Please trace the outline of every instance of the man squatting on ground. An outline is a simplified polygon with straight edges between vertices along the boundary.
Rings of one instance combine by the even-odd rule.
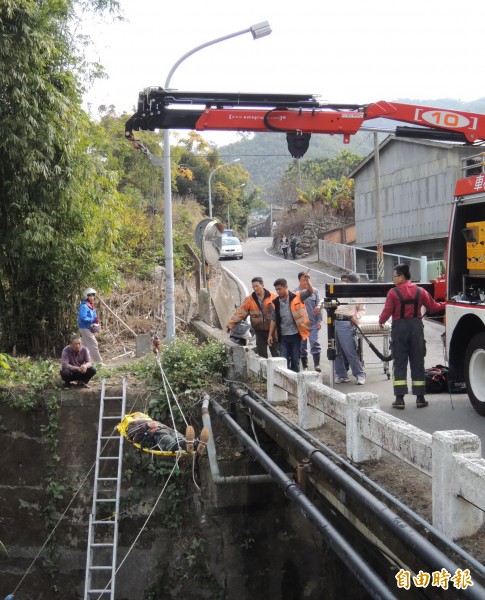
[[[277,331],[281,356],[287,359],[288,368],[299,373],[300,361],[301,342],[309,337],[310,329],[310,323],[304,301],[311,296],[314,290],[307,273],[303,276],[306,281],[306,289],[299,292],[289,292],[287,280],[283,278],[275,279],[274,286],[278,297],[273,300],[273,310],[271,316],[271,321],[268,339],[268,344],[270,348],[275,341],[275,335]]]
[[[145,413],[134,413],[132,416],[134,420],[128,425],[126,436],[129,440],[140,445],[144,448],[151,450],[171,452],[196,450],[200,456],[204,453],[209,437],[209,432],[207,428],[202,428],[199,440],[195,438],[195,432],[192,426],[187,426],[185,437],[177,431],[161,423],[150,418]]]
[[[321,348],[318,338],[319,330],[321,329],[322,315],[321,311],[319,307],[320,301],[318,290],[314,288],[312,295],[304,301],[310,323],[310,333],[308,339],[302,339],[300,352],[301,356],[301,362],[303,369],[308,369],[308,358],[307,343],[309,340],[310,346],[310,350],[313,360],[315,372],[321,372],[320,364]],[[304,272],[298,273],[299,287],[294,290],[300,292],[307,289],[307,283],[310,279],[308,273]]]
[[[250,281],[254,292],[245,298],[242,304],[237,309],[227,325],[227,331],[230,332],[236,324],[249,317],[251,326],[255,333],[256,339],[256,351],[258,355],[264,358],[268,357],[267,349],[268,347],[268,335],[271,321],[272,301],[278,296],[264,288],[263,278],[259,277],[255,277]],[[279,352],[278,343],[276,340],[270,347],[270,352],[273,357],[279,357]]]
[[[81,338],[78,334],[70,336],[70,344],[63,349],[61,357],[61,368],[60,375],[64,382],[64,389],[72,389],[72,381],[78,381],[78,387],[89,387],[88,383],[92,377],[96,374],[96,369],[92,364],[88,349],[82,346]]]
[[[337,353],[335,361],[335,384],[351,382],[348,376],[348,370],[349,366],[354,376],[357,380],[357,385],[364,385],[366,380],[366,375],[359,358],[355,343],[354,330],[354,324],[359,322],[362,315],[365,314],[365,306],[359,303],[357,299],[348,299],[349,304],[343,304],[339,305],[335,312],[335,334],[337,345]],[[341,278],[342,283],[359,283],[360,279],[359,275],[355,273],[343,274]]]
[[[404,395],[408,392],[407,381],[407,364],[409,360],[412,385],[412,394],[416,395],[416,407],[420,408],[428,406],[425,396],[426,391],[425,382],[425,369],[424,360],[426,353],[426,344],[424,336],[424,328],[422,320],[422,307],[424,306],[428,312],[435,313],[445,309],[445,303],[438,303],[423,289],[410,281],[411,277],[409,265],[405,264],[399,264],[394,268],[393,280],[395,287],[388,292],[384,308],[379,317],[379,322],[381,326],[392,316],[391,336],[393,360],[393,386],[395,397],[392,407],[398,409],[405,409]]]

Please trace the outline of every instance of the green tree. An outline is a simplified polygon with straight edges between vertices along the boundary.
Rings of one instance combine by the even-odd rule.
[[[297,200],[301,203],[313,205],[317,203],[321,203],[325,212],[344,217],[352,217],[354,214],[354,180],[343,176],[339,179],[324,179],[318,187],[310,187],[307,191],[297,190],[298,194]]]
[[[0,125],[2,132],[0,143],[0,318],[1,348],[10,351],[15,347],[19,353],[39,354],[58,349],[64,341],[65,333],[73,323],[72,312],[80,286],[110,278],[109,251],[116,236],[116,226],[111,216],[118,201],[114,179],[95,154],[90,152],[93,139],[88,119],[80,107],[80,82],[72,72],[77,60],[68,27],[75,3],[65,0],[3,0],[0,7]],[[115,6],[108,0],[95,0],[83,3],[96,9]]]
[[[136,138],[143,145],[137,149],[127,142],[124,135],[124,128],[128,115],[117,115],[115,107],[100,107],[100,120],[97,127],[98,139],[93,151],[99,155],[99,159],[113,172],[117,174],[117,187],[123,209],[117,217],[119,231],[118,239],[112,250],[117,270],[124,276],[142,277],[150,273],[155,265],[163,265],[165,258],[163,198],[163,170],[161,166],[161,134],[156,132],[137,132]],[[206,159],[195,154],[202,146],[197,142],[198,135],[194,132],[186,141],[171,148],[172,159],[172,187],[174,191],[173,212],[174,273],[178,277],[192,268],[192,262],[185,248],[185,244],[193,244],[193,236],[196,225],[203,219],[203,206],[196,203],[190,183],[198,177],[198,165],[207,163]],[[183,194],[177,193],[178,186],[182,188]],[[196,166],[194,174],[190,168]]]
[[[208,214],[208,183],[211,172],[225,162],[221,157],[219,151],[205,142],[197,132],[190,132],[186,138],[181,139],[171,152],[173,162],[172,175],[174,188],[182,198],[186,196],[195,198]],[[245,231],[250,212],[262,205],[259,189],[250,186],[249,174],[240,163],[235,163],[218,170],[214,174],[211,180],[211,194],[213,215],[227,224],[229,214],[231,225],[241,232]]]
[[[347,177],[356,165],[362,160],[363,157],[348,150],[343,150],[336,156],[332,158],[323,158],[306,160],[302,160],[299,166],[296,160],[287,169],[284,177],[292,181],[302,181],[308,186],[318,186],[323,180],[328,179],[338,180],[342,177]]]

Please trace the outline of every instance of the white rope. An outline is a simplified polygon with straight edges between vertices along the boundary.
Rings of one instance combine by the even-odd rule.
[[[177,397],[174,392],[166,375],[161,364],[160,358],[156,355],[156,360],[161,372],[163,382],[169,405],[171,415],[173,420],[172,412],[170,404],[170,396],[167,391],[167,386],[173,398],[187,427],[188,422],[184,415],[183,410],[178,401]]]
[[[196,453],[194,453],[192,457],[192,479],[195,486],[198,492],[200,492],[201,491],[199,486],[196,481],[195,476],[195,469]]]
[[[172,396],[181,415],[186,427],[188,426],[188,422],[173,390],[161,364],[158,354],[154,356],[159,367],[166,397],[172,422],[175,429],[175,420],[170,399],[170,395]],[[181,451],[180,440],[178,436],[176,436],[178,450]]]
[[[173,474],[175,470],[178,466],[179,457],[177,456],[176,460],[164,486],[163,487],[156,501],[142,527],[132,544],[125,555],[123,559],[118,566],[115,571],[115,575],[117,574],[124,563],[133,549],[144,530],[163,495]],[[112,577],[102,591],[98,597],[97,600],[101,599],[104,593],[111,584],[113,579]]]
[[[165,392],[167,399],[172,422],[175,427],[175,422],[169,395],[168,390],[169,390],[175,402],[184,421],[186,426],[188,426],[188,422],[178,401],[177,397],[173,391],[169,381],[161,364],[160,358],[158,354],[156,354],[155,359],[160,371]],[[193,482],[198,492],[200,492],[200,488],[196,481],[195,472],[195,468],[196,454],[193,454],[192,459],[192,465],[191,469],[192,477]],[[181,450],[179,438],[180,437],[176,436],[179,451]]]

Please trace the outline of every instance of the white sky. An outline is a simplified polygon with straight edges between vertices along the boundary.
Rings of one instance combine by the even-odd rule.
[[[366,103],[400,98],[429,99],[448,97],[468,101],[485,96],[485,89],[481,74],[483,43],[478,27],[484,20],[485,0],[469,0],[465,3],[454,0],[409,0],[395,3],[391,0],[349,1],[310,0],[292,3],[281,0],[242,0],[238,2],[223,0],[181,0],[174,2],[159,0],[120,0],[126,21],[106,24],[85,23],[84,31],[96,42],[90,58],[103,64],[109,76],[109,80],[97,81],[84,99],[93,116],[101,104],[114,105],[118,112],[133,112],[140,90],[150,86],[163,86],[171,68],[179,58],[196,46],[267,20],[274,32],[269,36],[255,41],[249,33],[206,48],[191,56],[178,67],[171,80],[171,87],[186,91],[205,91],[319,94],[322,100],[344,103]],[[207,136],[220,144],[217,133],[213,133]]]

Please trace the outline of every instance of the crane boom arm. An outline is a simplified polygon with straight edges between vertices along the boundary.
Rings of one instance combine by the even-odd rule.
[[[411,124],[417,127],[395,127],[397,136],[460,142],[466,144],[474,144],[485,140],[485,115],[461,111],[384,101],[363,105],[319,103],[314,95],[253,94],[198,92],[183,92],[152,88],[139,94],[138,110],[126,123],[126,135],[128,139],[133,138],[133,130],[181,129],[265,132],[272,131],[283,132],[290,136],[306,136],[307,141],[312,133],[325,134],[341,134],[345,143],[369,121],[380,118]]]

